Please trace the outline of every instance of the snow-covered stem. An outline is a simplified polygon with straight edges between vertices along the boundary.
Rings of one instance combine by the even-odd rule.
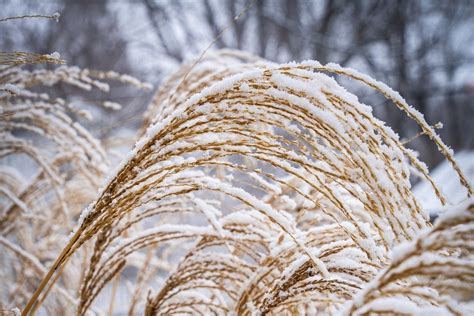
[[[278,65],[244,53],[225,50],[211,53],[197,62],[190,62],[165,82],[147,111],[141,137],[126,158],[104,180],[98,195],[81,214],[72,236],[22,313],[26,316],[59,278],[57,271],[74,265],[73,260],[86,249],[85,266],[78,295],[77,315],[85,315],[111,280],[127,278],[121,271],[130,266],[140,271],[139,284],[131,293],[130,311],[142,308],[147,315],[166,314],[292,314],[317,311],[322,314],[381,311],[394,300],[411,301],[401,312],[416,313],[420,308],[445,307],[450,312],[462,310],[453,303],[472,284],[470,256],[466,263],[463,256],[473,248],[466,238],[468,223],[445,219],[433,228],[411,191],[410,170],[415,169],[430,182],[442,203],[446,201],[425,166],[391,129],[373,115],[371,107],[362,103],[327,72],[340,74],[362,81],[391,100],[417,122],[458,172],[462,184],[469,190],[470,186],[452,158],[451,153],[418,113],[412,109],[393,91],[372,79],[336,65],[323,66],[313,61]],[[448,278],[439,281],[427,280],[445,266],[453,267]],[[423,260],[414,261],[405,256],[414,248]],[[407,245],[423,245],[393,254],[393,249]],[[143,278],[160,269],[160,278]],[[399,273],[420,267],[414,275]],[[142,298],[145,285],[154,289]],[[98,86],[92,81],[82,81],[85,86]]]

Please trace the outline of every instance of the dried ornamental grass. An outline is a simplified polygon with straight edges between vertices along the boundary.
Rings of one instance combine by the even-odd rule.
[[[442,220],[433,228],[411,192],[410,173],[412,167],[428,180],[442,203],[446,200],[429,176],[426,166],[401,142],[393,131],[372,115],[372,108],[361,103],[327,73],[350,77],[379,91],[419,124],[453,166],[470,196],[472,188],[456,164],[449,149],[419,113],[388,87],[355,71],[330,64],[325,66],[313,61],[278,65],[236,52],[215,52],[193,68],[188,65],[166,82],[147,112],[146,119],[151,124],[133,150],[105,183],[98,198],[84,211],[73,234],[23,311],[25,316],[37,311],[51,289],[63,279],[61,272],[65,267],[77,265],[77,255],[85,248],[81,286],[74,306],[78,316],[102,307],[96,300],[105,287],[111,289],[109,314],[113,312],[117,288],[123,280],[130,283],[128,313],[132,315],[142,309],[146,315],[193,314],[339,314],[400,313],[415,314],[422,308],[455,314],[469,312],[472,256],[469,238],[472,224],[472,198],[457,214]],[[432,278],[442,267],[455,267],[445,278]],[[403,309],[401,304],[409,300],[411,309]],[[126,271],[136,271],[133,281]]]
[[[12,53],[0,52],[0,160],[0,246],[2,254],[0,265],[1,292],[0,301],[5,302],[0,307],[3,312],[4,307],[24,306],[60,249],[68,240],[69,234],[84,206],[97,197],[97,189],[110,166],[105,149],[96,138],[79,123],[78,118],[92,119],[91,115],[81,104],[92,104],[86,100],[77,105],[67,98],[55,98],[46,93],[47,88],[62,83],[86,90],[97,89],[107,93],[109,86],[105,81],[114,80],[144,88],[148,86],[129,76],[111,72],[100,72],[68,66],[61,66],[50,69],[26,69],[21,66],[27,64],[50,63],[59,64],[64,63],[57,53],[46,55],[17,52]],[[53,290],[54,301],[46,306],[49,314],[64,314],[77,304],[72,291],[80,281],[77,277],[84,267],[64,270],[61,285],[56,285]],[[110,102],[105,102],[102,106],[107,107]]]
[[[474,237],[474,199],[471,198],[452,209],[441,217],[431,230],[421,233],[414,241],[400,246],[393,251],[391,263],[355,297],[345,312],[346,315],[357,315],[386,313],[413,314],[428,313],[444,315],[466,315],[474,313],[473,297],[474,267],[474,257],[472,241]]]
[[[252,64],[263,60],[258,57],[245,52],[225,49],[215,51],[211,51],[201,59],[199,61],[199,67],[194,66],[197,61],[193,60],[181,66],[179,70],[173,73],[163,82],[150,105],[144,115],[144,121],[143,125],[145,129],[152,124],[163,119],[174,111],[180,104],[185,102],[188,98],[214,83],[234,74],[238,73],[245,69],[250,69]]]

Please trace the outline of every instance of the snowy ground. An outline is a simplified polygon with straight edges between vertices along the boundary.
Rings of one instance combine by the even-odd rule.
[[[431,171],[431,175],[435,183],[439,185],[442,191],[448,200],[448,204],[456,204],[466,198],[467,194],[466,189],[462,187],[456,174],[448,162],[444,161]],[[430,185],[426,182],[421,182],[415,186],[413,190],[416,197],[420,202],[422,207],[432,215],[437,214],[442,211],[443,207],[436,197],[434,192]],[[461,151],[455,155],[455,158],[470,183],[474,184],[474,151]]]

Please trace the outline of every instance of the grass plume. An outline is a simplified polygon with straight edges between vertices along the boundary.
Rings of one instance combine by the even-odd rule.
[[[145,114],[145,125],[135,147],[108,178],[91,204],[81,213],[74,231],[23,309],[23,315],[34,314],[40,307],[55,310],[65,301],[60,296],[65,286],[73,304],[63,308],[65,312],[84,315],[100,306],[95,303],[106,287],[112,288],[108,313],[113,313],[116,287],[123,279],[130,283],[128,311],[131,316],[140,309],[147,315],[167,314],[312,314],[416,313],[423,308],[455,314],[466,313],[472,307],[468,290],[472,285],[472,250],[469,243],[472,225],[472,198],[433,227],[411,191],[410,173],[413,168],[431,184],[440,201],[445,205],[446,199],[430,176],[427,168],[385,123],[374,117],[370,106],[363,104],[330,74],[351,78],[381,93],[414,120],[450,162],[470,197],[472,188],[453,158],[452,153],[422,116],[390,88],[359,72],[332,64],[322,65],[314,61],[284,64],[275,64],[244,53],[225,50],[211,52],[198,63],[188,63],[164,83]],[[99,151],[76,157],[74,175],[94,182],[90,190],[94,190],[111,167],[103,164],[107,156]],[[64,131],[57,130],[58,143],[68,149],[71,137],[60,138]],[[6,181],[11,192],[20,192],[15,181]],[[101,145],[84,136],[91,143],[84,150],[98,149]],[[447,267],[451,272],[441,277],[435,277]],[[69,181],[57,183],[59,193]],[[67,281],[68,275],[76,276],[76,283]],[[82,84],[100,87],[94,80]],[[13,109],[7,117],[15,117],[19,111]],[[46,268],[35,265],[42,274]]]

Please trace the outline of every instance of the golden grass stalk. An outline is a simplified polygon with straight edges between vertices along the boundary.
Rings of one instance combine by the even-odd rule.
[[[0,81],[0,138],[0,158],[2,162],[0,169],[0,229],[2,250],[5,254],[2,265],[8,267],[0,272],[11,286],[8,293],[2,291],[2,300],[6,299],[10,306],[22,306],[26,303],[38,281],[47,271],[44,266],[48,266],[56,252],[66,242],[82,208],[97,195],[97,190],[109,167],[107,155],[99,141],[77,121],[77,117],[90,118],[90,113],[71,103],[69,99],[51,98],[43,89],[61,83],[73,85],[86,90],[97,89],[107,92],[110,86],[103,80],[114,80],[144,88],[149,87],[132,77],[112,72],[99,72],[67,66],[61,66],[50,70],[44,69],[27,70],[20,66],[26,63],[63,62],[57,55],[42,55],[14,53],[8,61],[0,59]],[[47,307],[51,313],[64,313],[77,303],[68,292],[70,284],[78,283],[74,276],[78,271],[72,269],[64,272],[63,278],[64,286],[56,286],[53,292],[58,301]],[[15,161],[23,161],[32,170],[25,173]],[[11,53],[1,54],[2,58]]]
[[[394,262],[391,252],[394,247],[417,240],[421,232],[432,228],[427,216],[411,193],[410,168],[416,168],[431,184],[441,203],[447,200],[430,177],[427,168],[387,125],[373,116],[371,107],[362,103],[326,73],[334,73],[360,81],[384,95],[416,122],[450,162],[470,196],[472,188],[453,158],[451,152],[417,111],[407,105],[401,97],[385,85],[355,71],[331,64],[325,66],[313,61],[278,65],[239,53],[226,51],[213,54],[196,66],[186,66],[166,82],[147,112],[146,119],[150,124],[132,152],[112,174],[95,201],[84,211],[73,234],[23,310],[23,315],[34,314],[70,259],[94,240],[81,285],[76,313],[84,316],[107,284],[128,266],[153,271],[159,268],[166,277],[163,281],[147,282],[155,289],[139,302],[133,293],[130,311],[142,306],[146,314],[255,314],[338,313],[351,303],[350,312],[363,308],[368,300],[406,293],[409,298],[418,281],[408,276],[384,293],[385,278]],[[457,291],[454,285],[447,292],[433,285],[428,303],[434,305],[444,302],[438,296]],[[460,258],[471,251],[465,235],[458,235],[456,246],[461,250],[451,253]],[[473,283],[454,272],[450,279],[462,280],[462,289]],[[451,233],[455,226],[440,224],[430,231],[436,235],[441,226]],[[433,249],[451,246],[436,242]],[[430,269],[419,272],[426,277],[430,276]],[[355,300],[366,292],[369,299]],[[143,266],[143,257],[151,263]]]

